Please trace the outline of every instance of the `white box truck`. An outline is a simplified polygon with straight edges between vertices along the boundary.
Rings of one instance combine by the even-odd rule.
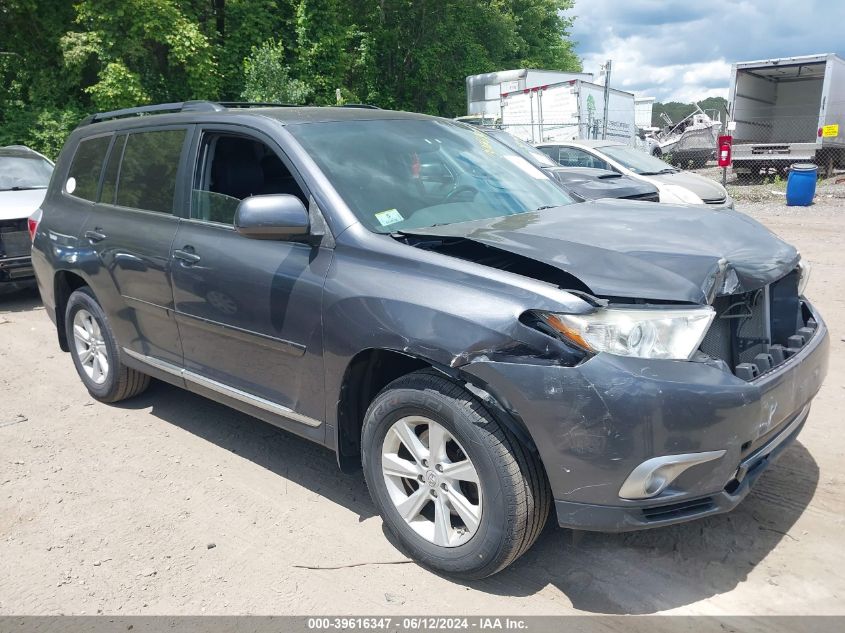
[[[739,177],[749,178],[772,168],[783,175],[791,164],[801,162],[815,162],[829,176],[836,166],[845,165],[845,61],[833,53],[813,55],[734,63],[732,67],[729,101],[729,133],[733,135],[733,170]]]
[[[603,123],[605,109],[604,86],[578,79],[565,82],[505,93],[501,97],[500,126],[513,135],[528,142],[535,143],[560,140],[599,139],[616,140],[633,146],[636,142],[637,131],[634,94],[614,89],[609,89],[606,132]]]
[[[496,120],[500,114],[500,101],[502,93],[508,93],[576,79],[592,80],[594,76],[590,73],[556,71],[548,70],[523,68],[485,73],[466,77],[467,103],[467,114],[480,118]]]

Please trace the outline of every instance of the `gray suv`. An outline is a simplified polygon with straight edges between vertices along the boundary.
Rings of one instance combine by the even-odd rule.
[[[727,511],[739,503],[763,470],[798,435],[827,370],[828,334],[820,315],[802,295],[808,272],[797,251],[750,218],[731,210],[611,201],[575,203],[537,168],[481,131],[452,121],[422,115],[361,108],[252,107],[188,101],[93,115],[72,132],[60,156],[45,201],[35,217],[32,259],[45,307],[88,392],[104,403],[139,395],[154,377],[213,399],[328,447],[345,470],[361,466],[375,505],[400,546],[421,564],[456,577],[481,578],[502,570],[533,545],[553,508],[559,525],[580,529],[618,531],[661,526]]]

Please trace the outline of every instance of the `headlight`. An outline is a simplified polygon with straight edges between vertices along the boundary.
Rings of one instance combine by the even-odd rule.
[[[803,296],[809,280],[812,267],[809,262],[801,259],[798,264],[798,272],[799,276],[798,285],[798,292],[799,296]]]
[[[646,358],[688,360],[697,349],[715,315],[713,308],[708,306],[700,308],[644,309],[601,308],[592,313],[580,315],[549,313],[539,314],[545,323],[559,333],[566,340],[587,351],[596,353],[603,352],[624,356]]]
[[[661,193],[665,193],[674,198],[678,201],[685,204],[704,204],[702,199],[690,190],[677,185],[668,184],[661,187]],[[664,202],[662,198],[660,202]]]

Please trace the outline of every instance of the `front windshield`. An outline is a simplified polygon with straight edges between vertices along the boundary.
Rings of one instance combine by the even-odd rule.
[[[643,151],[628,146],[620,145],[609,145],[597,148],[601,152],[621,164],[635,173],[643,175],[651,175],[659,173],[668,173],[678,171],[665,162]]]
[[[47,188],[53,169],[49,162],[38,156],[7,156],[0,155],[0,191],[34,189]]]
[[[373,231],[384,233],[510,215],[571,203],[572,199],[540,170],[482,131],[439,119],[381,119],[295,124],[287,127],[308,152],[361,222]]]
[[[517,138],[505,131],[498,130],[489,132],[493,137],[503,143],[538,167],[560,167],[551,157],[533,146],[522,140]]]

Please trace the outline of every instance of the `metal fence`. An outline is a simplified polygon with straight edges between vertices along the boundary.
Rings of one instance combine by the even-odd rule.
[[[751,177],[774,173],[784,176],[791,165],[797,163],[816,163],[822,176],[830,176],[838,169],[845,169],[845,101],[832,101],[825,104],[823,117],[819,115],[818,108],[801,103],[773,105],[765,108],[758,104],[745,109],[736,109],[731,116],[736,128],[730,132],[733,137],[733,169],[741,176]]]

